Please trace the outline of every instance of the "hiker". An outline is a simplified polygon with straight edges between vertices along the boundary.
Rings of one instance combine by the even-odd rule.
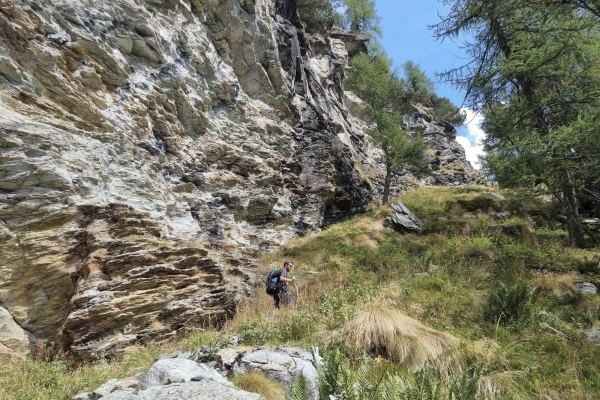
[[[293,267],[293,263],[289,261],[285,261],[283,269],[280,271],[279,278],[278,291],[272,295],[274,299],[274,308],[279,309],[280,301],[283,301],[283,304],[288,305],[293,309],[295,305],[294,300],[291,294],[288,290],[288,282],[294,282],[296,277],[288,278],[288,273],[291,269]]]

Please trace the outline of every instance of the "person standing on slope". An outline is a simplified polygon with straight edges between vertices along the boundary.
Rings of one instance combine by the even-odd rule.
[[[288,282],[295,282],[295,277],[288,278],[288,274],[292,267],[293,267],[293,263],[290,261],[285,261],[283,268],[280,272],[279,279],[279,290],[273,295],[274,301],[274,308],[279,310],[280,306],[280,300],[286,305],[290,305],[293,310],[295,306],[294,300],[291,294],[288,290]]]

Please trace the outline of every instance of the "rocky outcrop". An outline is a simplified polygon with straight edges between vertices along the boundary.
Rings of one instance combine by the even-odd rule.
[[[403,127],[409,135],[421,135],[427,144],[425,161],[430,173],[423,176],[415,176],[410,170],[406,169],[393,174],[390,189],[390,197],[396,197],[406,190],[423,186],[454,186],[480,184],[488,184],[487,178],[477,170],[467,161],[464,149],[456,140],[457,132],[454,126],[444,121],[436,120],[433,116],[431,110],[419,105],[413,105],[414,114],[403,119]],[[380,151],[376,148],[368,147],[368,157],[358,163],[357,168],[370,183],[376,198],[382,197],[385,174],[380,164],[372,162],[380,157]],[[350,96],[352,102],[351,109],[356,109],[359,105],[356,98]]]
[[[409,210],[405,205],[400,202],[395,202],[390,205],[391,214],[385,217],[383,224],[393,230],[400,233],[417,233],[424,227],[424,223]]]
[[[321,361],[317,348],[313,348],[314,355],[300,348],[284,346],[279,346],[272,350],[257,349],[252,351],[245,351],[232,347],[222,348],[205,348],[190,352],[177,351],[171,354],[162,354],[149,370],[141,374],[140,379],[111,379],[92,392],[80,393],[71,399],[76,400],[121,400],[152,399],[156,400],[183,399],[264,399],[260,395],[241,391],[224,377],[245,373],[249,371],[256,371],[273,380],[282,383],[289,392],[300,373],[306,378],[310,392],[310,399],[319,399],[317,365]]]
[[[255,257],[287,241],[363,211],[378,193],[380,170],[363,133],[364,123],[351,114],[358,100],[342,89],[349,56],[362,49],[366,36],[338,33],[327,39],[307,36],[296,24],[294,3],[286,0],[126,0],[117,2],[106,0],[0,0],[0,306],[6,310],[20,333],[18,352],[25,355],[22,344],[27,342],[47,351],[70,351],[82,357],[101,356],[133,342],[166,337],[192,326],[221,324],[250,290],[256,275]],[[429,121],[423,113],[411,123],[415,134],[421,133],[440,151],[439,171],[461,160],[458,145],[452,143],[452,128]],[[467,165],[448,182],[470,183]],[[400,174],[395,186],[398,191],[410,179]],[[357,167],[370,164],[374,178]],[[8,336],[3,329],[0,340],[4,347]],[[438,136],[446,138],[443,146],[435,144]]]

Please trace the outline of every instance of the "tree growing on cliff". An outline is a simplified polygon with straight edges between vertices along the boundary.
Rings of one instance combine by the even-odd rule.
[[[384,51],[382,50],[378,40],[382,35],[382,29],[380,25],[381,18],[378,15],[375,6],[375,1],[371,0],[340,0],[342,13],[337,15],[335,24],[352,32],[361,33],[368,35],[370,39],[367,45],[370,54],[386,58]]]
[[[600,50],[599,14],[596,2],[580,0],[515,0],[483,2],[474,0],[444,0],[446,4],[452,5],[451,11],[434,29],[439,38],[454,38],[465,31],[474,37],[465,47],[472,60],[463,67],[447,71],[443,76],[465,90],[469,107],[483,112],[485,116],[484,129],[488,137],[484,143],[487,154],[483,161],[484,170],[489,174],[494,174],[501,185],[526,188],[545,187],[562,203],[570,237],[578,247],[584,247],[586,226],[581,222],[580,201],[589,195],[600,206],[600,199],[594,197],[600,185]]]
[[[360,32],[373,35],[373,36],[380,37],[382,33],[379,23],[381,18],[377,14],[375,6],[375,1],[371,0],[343,0],[344,5],[345,7],[342,19],[343,26],[347,29],[353,32]]]
[[[406,167],[416,169],[424,169],[424,157],[425,143],[421,136],[411,137],[402,129],[402,116],[406,111],[406,105],[402,100],[404,82],[398,76],[396,72],[390,70],[391,64],[386,58],[379,56],[373,57],[367,54],[361,54],[353,58],[352,62],[353,68],[350,72],[346,82],[347,87],[352,90],[364,101],[365,106],[364,110],[366,118],[373,124],[373,128],[369,132],[371,139],[382,151],[382,161],[386,168],[386,173],[383,197],[384,204],[388,201],[392,173]]]
[[[327,34],[333,26],[337,14],[335,9],[341,6],[341,0],[297,0],[296,5],[299,17],[304,24],[305,28],[308,33],[312,33]]]
[[[419,65],[410,60],[402,65],[404,73],[404,91],[402,97],[403,101],[409,104],[419,103],[427,107],[431,108],[437,121],[445,121],[450,123],[455,126],[460,126],[465,122],[466,115],[446,97],[439,97],[435,92],[434,84],[426,74],[420,69]]]

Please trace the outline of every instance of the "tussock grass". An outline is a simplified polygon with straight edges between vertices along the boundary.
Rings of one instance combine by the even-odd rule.
[[[566,295],[571,295],[577,292],[576,288],[574,285],[575,277],[571,274],[555,274],[551,273],[549,274],[543,274],[538,276],[533,279],[533,284],[539,288],[541,294],[548,296],[559,297]]]
[[[286,393],[284,387],[279,383],[256,371],[250,371],[245,373],[233,376],[230,381],[239,388],[246,391],[259,394],[268,400],[284,400],[286,397]]]
[[[350,351],[359,354],[366,352],[375,356],[383,356],[392,360],[406,365],[413,369],[419,369],[428,363],[434,365],[439,374],[445,376],[461,372],[463,363],[462,355],[457,351],[459,340],[451,335],[428,328],[416,320],[379,304],[371,304],[344,327],[343,332],[343,341]]]

